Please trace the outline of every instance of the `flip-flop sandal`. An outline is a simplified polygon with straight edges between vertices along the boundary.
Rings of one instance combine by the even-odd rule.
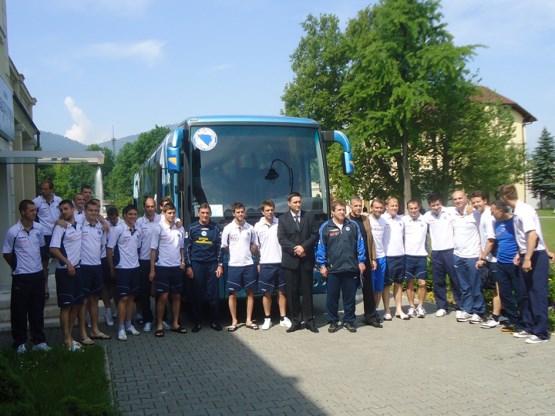
[[[259,326],[255,323],[254,322],[250,324],[246,324],[245,326],[250,329],[255,330],[259,330]]]
[[[171,331],[174,332],[182,334],[186,334],[187,333],[187,329],[183,327],[180,326],[176,328],[171,328]]]
[[[164,331],[163,329],[159,329],[154,332],[155,337],[164,337]]]
[[[111,336],[105,334],[101,332],[96,335],[91,335],[90,339],[91,338],[93,340],[107,340],[111,339]]]
[[[95,345],[95,342],[90,338],[84,338],[79,342],[83,345],[88,346]]]
[[[228,333],[229,332],[233,332],[237,331],[238,327],[238,325],[232,325],[227,328]]]

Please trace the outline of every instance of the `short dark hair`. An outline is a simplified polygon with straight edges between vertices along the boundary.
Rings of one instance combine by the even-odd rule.
[[[507,213],[509,212],[509,208],[505,203],[500,200],[496,200],[491,203],[492,207],[494,205],[501,210]]]
[[[101,205],[95,200],[91,199],[92,200],[87,201],[85,204],[84,208],[86,209],[90,206],[92,205],[97,206]]]
[[[83,186],[82,184],[81,191],[81,192],[86,189],[91,190],[92,192],[92,190],[91,186],[90,186],[86,184],[84,184]]]
[[[209,204],[205,202],[199,205],[198,209],[197,213],[198,212],[202,209],[208,209],[210,212],[211,214],[211,208]]]
[[[176,209],[175,205],[171,202],[168,202],[163,206],[162,211],[165,213],[172,210],[175,211]]]
[[[136,206],[133,204],[129,204],[123,209],[123,213],[125,216],[128,212],[133,210],[138,211]]]
[[[430,204],[437,201],[440,201],[440,203],[443,203],[443,199],[441,195],[439,193],[433,192],[434,193],[430,193],[427,197],[427,201],[429,205]]]
[[[421,207],[421,203],[420,201],[415,199],[412,199],[408,201],[406,205],[408,209],[409,204],[416,204],[420,207]]]
[[[485,201],[489,201],[489,199],[486,193],[483,191],[478,190],[473,192],[472,191],[471,198],[480,198]]]
[[[287,200],[290,201],[291,201],[292,198],[296,197],[300,197],[302,198],[301,194],[297,192],[292,192],[288,195]]]
[[[44,184],[48,184],[50,189],[52,190],[54,187],[54,185],[52,181],[48,179],[44,179],[46,180],[42,180],[40,184],[42,188],[43,183]]]
[[[383,200],[380,198],[375,198],[371,201],[370,206],[371,207],[373,207],[374,203],[379,203],[383,205],[385,205]]]
[[[68,199],[66,199],[62,200],[59,204],[60,208],[63,205],[70,205],[73,209],[74,205],[72,201]]]
[[[233,213],[238,209],[242,208],[245,209],[245,207],[243,203],[241,202],[234,202],[232,206],[232,211]]]
[[[267,199],[263,201],[262,201],[260,209],[262,212],[264,209],[264,207],[268,206],[273,208],[274,210],[275,208],[275,204],[273,200],[271,199]]]
[[[503,198],[503,197],[509,200],[517,200],[518,198],[518,194],[515,186],[513,185],[501,185],[499,189],[499,196]]]
[[[113,206],[111,207],[109,207],[107,211],[107,216],[110,216],[115,215],[119,216],[119,212],[117,208]]]
[[[340,199],[336,199],[331,202],[331,208],[332,212],[339,206],[347,207],[344,201]]]
[[[33,201],[28,199],[23,199],[19,204],[19,210],[20,214],[25,211],[27,210],[30,205],[34,205],[34,203]]]

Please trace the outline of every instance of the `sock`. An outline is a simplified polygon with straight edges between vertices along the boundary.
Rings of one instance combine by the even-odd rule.
[[[493,318],[497,323],[499,320],[499,315],[492,314],[491,318],[492,316],[492,320]]]
[[[128,330],[131,326],[131,320],[126,320],[124,326],[125,324],[125,329]]]
[[[121,330],[125,330],[125,325],[123,324],[118,324],[118,329]]]
[[[285,318],[285,316],[280,316],[280,321],[283,321]]]
[[[110,316],[112,315],[112,311],[110,307],[106,308],[105,309],[105,315]]]

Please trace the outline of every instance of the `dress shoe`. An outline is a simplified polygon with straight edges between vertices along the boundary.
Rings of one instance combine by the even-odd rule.
[[[201,329],[201,325],[197,323],[197,324],[194,325],[192,329],[192,332],[195,333],[199,332]]]
[[[319,333],[319,329],[316,326],[313,320],[306,322],[306,329],[309,330],[314,333]]]
[[[373,317],[366,317],[363,321],[364,324],[377,328],[383,328],[383,326],[375,316]]]
[[[348,331],[352,333],[357,332],[357,330],[355,326],[351,323],[345,322],[343,325],[344,328]]]
[[[222,331],[222,328],[220,324],[213,322],[212,322],[210,326],[212,329],[219,332],[220,331]]]
[[[300,322],[294,322],[286,331],[287,333],[291,333],[301,329],[302,328]]]
[[[334,322],[330,322],[328,330],[329,333],[333,333],[337,332],[340,328],[338,324],[339,323],[332,321]]]

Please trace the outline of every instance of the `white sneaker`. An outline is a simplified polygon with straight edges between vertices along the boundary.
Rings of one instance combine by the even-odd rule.
[[[285,328],[289,328],[293,325],[288,317],[284,317],[284,318],[280,320],[280,326],[287,327]]]
[[[539,343],[548,342],[548,339],[541,339],[535,335],[533,335],[528,338],[525,342],[529,344],[537,344]]]
[[[118,340],[122,341],[126,341],[127,339],[127,337],[125,329],[120,329],[118,333]]]
[[[457,322],[467,322],[473,317],[469,313],[462,311],[457,319]]]
[[[140,335],[140,333],[132,324],[130,327],[126,329],[126,332],[135,336],[138,335]]]
[[[72,345],[67,349],[72,352],[81,351],[82,349],[82,344],[76,341],[72,341]]]
[[[485,322],[481,324],[481,328],[488,329],[494,328],[498,326],[499,326],[500,323],[494,319],[492,317]]]
[[[383,320],[386,321],[392,321],[392,315],[388,313],[386,313],[385,315],[384,313]]]
[[[442,317],[446,316],[446,312],[447,313],[445,309],[438,309],[436,313],[436,317]]]
[[[410,316],[406,314],[403,312],[402,312],[398,315],[396,315],[396,317],[402,320],[410,320]]]
[[[150,332],[151,330],[151,326],[153,325],[149,322],[147,322],[144,324],[143,331],[146,332]]]
[[[27,349],[26,344],[21,344],[17,347],[16,352],[19,354],[27,352]]]
[[[463,316],[464,312],[460,310],[457,310],[455,316],[457,320]]]
[[[163,321],[162,324],[164,330],[168,330],[172,328],[171,327],[166,321]]]
[[[262,330],[268,330],[270,329],[272,325],[271,320],[270,318],[265,318],[264,321],[263,325],[261,327]]]
[[[516,338],[527,338],[531,337],[531,334],[523,330],[522,331],[516,332],[512,335]]]
[[[114,326],[114,323],[111,312],[109,313],[105,313],[105,321],[107,325],[107,326],[112,327]]]
[[[482,318],[477,314],[473,314],[470,319],[469,322],[472,324],[481,324],[482,322]]]
[[[416,309],[413,307],[409,307],[408,312],[407,310],[407,315],[411,318],[415,318],[417,316]]]
[[[424,318],[426,316],[426,312],[424,308],[419,306],[416,311],[416,314],[418,318]]]
[[[33,351],[38,351],[47,352],[51,350],[51,348],[46,342],[42,342],[33,346]]]

